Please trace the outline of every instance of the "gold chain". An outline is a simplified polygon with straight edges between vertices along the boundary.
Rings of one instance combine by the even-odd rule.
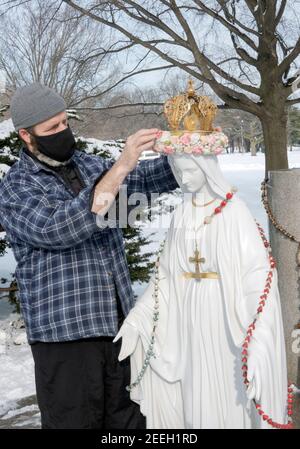
[[[193,196],[192,198],[192,204],[196,207],[203,207],[207,206],[215,201],[217,198],[215,198],[207,203],[206,203],[202,205],[198,205],[195,201]]]

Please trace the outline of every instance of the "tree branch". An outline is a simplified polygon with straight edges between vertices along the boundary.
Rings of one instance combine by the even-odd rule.
[[[140,38],[134,35],[129,31],[118,24],[98,16],[88,11],[74,3],[72,0],[64,0],[65,3],[82,13],[86,12],[86,15],[99,22],[116,29],[132,40],[147,48],[151,49],[163,59],[176,66],[198,79],[210,85],[220,98],[222,98],[224,102],[229,103],[230,106],[239,108],[242,104],[247,111],[257,115],[260,113],[260,106],[249,98],[244,94],[221,84],[209,73],[209,77],[204,76],[199,72],[192,70],[189,65],[173,58],[169,54],[165,53],[156,47],[145,42]]]
[[[142,73],[146,73],[154,71],[163,70],[171,68],[175,68],[174,67],[173,63],[169,65],[161,66],[153,68],[147,69],[143,69],[129,74],[124,77],[111,86],[100,93],[99,94],[87,96],[83,99],[69,105],[71,107],[73,107],[89,99],[96,98],[103,96],[107,93],[126,80],[132,77]]]
[[[128,8],[124,7],[119,0],[114,0],[114,3],[118,5],[121,10],[130,17],[136,20],[158,28],[173,38],[175,42],[179,43],[182,46],[189,49],[189,46],[187,41],[183,39],[161,20],[144,8],[135,2],[131,0],[123,0],[123,3],[129,4],[137,10],[141,12],[149,18],[149,20],[142,16],[139,16],[130,12]]]
[[[181,13],[179,9],[176,4],[176,0],[170,0],[174,12],[178,20],[185,32],[195,58],[199,65],[203,71],[206,78],[211,77],[211,73],[209,69],[211,69],[224,79],[241,88],[242,89],[259,96],[260,92],[259,89],[256,88],[243,83],[227,73],[216,64],[203,53],[199,49],[194,36],[187,22]]]
[[[287,101],[287,105],[290,106],[300,103],[300,96],[299,98],[288,100]]]
[[[284,72],[288,71],[287,70],[295,59],[299,56],[300,52],[300,37],[299,37],[295,46],[293,49],[286,58],[282,61],[278,67],[278,73],[280,77]]]
[[[155,106],[162,107],[164,103],[158,102],[154,102],[148,103],[141,102],[137,103],[127,103],[109,106],[103,107],[80,107],[76,108],[76,111],[80,110],[102,111],[106,111],[128,107],[130,108],[133,107],[139,107],[144,106],[142,107]],[[220,109],[230,109],[230,105],[222,104],[216,106]],[[162,112],[159,113],[155,112],[146,112],[144,113],[151,114],[161,115],[164,113]]]
[[[245,33],[243,33],[235,26],[221,16],[214,10],[206,6],[202,1],[198,0],[193,0],[202,10],[215,19],[228,29],[230,31],[235,34],[239,37],[251,48],[255,51],[259,50],[253,40],[248,37]]]
[[[228,2],[225,0],[217,0],[219,4],[224,12],[225,16],[229,22],[230,22],[236,25],[241,28],[245,31],[254,35],[257,37],[261,36],[260,35],[257,31],[250,28],[246,26],[236,18],[236,15],[231,13],[230,12],[227,6]]]
[[[33,0],[23,0],[16,4],[9,6],[5,11],[0,14],[0,17],[5,15],[8,11],[12,9],[27,3]],[[8,1],[4,3],[1,5],[3,6],[7,4],[11,4],[12,2],[10,1]]]
[[[288,0],[282,0],[281,4],[278,11],[275,21],[275,24],[276,28],[279,23],[284,13],[286,7],[287,1]]]
[[[157,102],[149,103],[145,103],[141,102],[139,103],[133,103],[121,104],[103,107],[76,107],[76,111],[79,110],[85,110],[102,111],[116,109],[127,107],[148,106],[160,106],[160,107],[164,104],[162,103]]]
[[[236,36],[232,33],[230,33],[232,43],[236,52],[244,61],[253,66],[257,68],[258,66],[258,61],[254,58],[250,56],[246,50],[238,46],[238,45],[236,41]]]

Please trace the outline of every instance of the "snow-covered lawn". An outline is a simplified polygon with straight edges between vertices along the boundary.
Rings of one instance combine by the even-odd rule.
[[[0,321],[0,418],[0,428],[3,428],[4,423],[16,420],[16,416],[30,413],[31,418],[28,423],[31,426],[39,422],[39,413],[38,406],[34,403],[30,405],[20,405],[19,401],[25,398],[35,395],[34,368],[30,347],[27,343],[24,329],[19,327],[20,321],[18,315],[12,314],[7,318]],[[22,428],[25,424],[23,419],[21,423]]]
[[[0,139],[3,140],[8,137],[10,133],[14,132],[14,130],[15,130],[11,119],[7,119],[9,120],[4,120],[0,122]]]

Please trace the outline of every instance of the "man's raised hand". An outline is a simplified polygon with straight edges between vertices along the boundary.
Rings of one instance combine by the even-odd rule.
[[[142,129],[131,135],[127,138],[124,149],[118,161],[127,169],[128,173],[132,171],[135,167],[142,152],[153,147],[156,139],[157,133],[160,130],[156,128],[149,129]]]

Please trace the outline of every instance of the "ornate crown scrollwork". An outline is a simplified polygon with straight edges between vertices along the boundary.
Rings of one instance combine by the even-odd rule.
[[[218,108],[208,96],[200,96],[196,94],[192,80],[189,80],[187,91],[168,99],[164,104],[164,113],[169,125],[170,130],[176,134],[182,130],[180,130],[181,122],[183,125],[183,129],[187,131],[205,133],[210,133],[214,131],[213,122],[217,113]]]

